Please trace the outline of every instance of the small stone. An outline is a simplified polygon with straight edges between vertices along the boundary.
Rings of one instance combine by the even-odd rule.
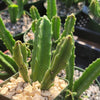
[[[42,96],[47,97],[51,95],[52,94],[48,91],[42,91],[41,94]]]
[[[21,87],[17,87],[16,89],[16,93],[18,93],[18,94],[22,92],[23,92],[23,88]]]
[[[29,83],[24,83],[23,86],[24,89],[28,84]]]
[[[16,29],[16,27],[14,26],[11,28]]]
[[[64,89],[66,86],[66,84],[61,84],[60,87],[62,89]]]
[[[32,87],[29,83],[24,89],[24,93],[27,95],[31,95],[29,94],[32,93]]]
[[[32,97],[33,96],[26,96],[26,100],[33,100]]]
[[[16,81],[17,85],[19,82],[24,82],[23,78],[22,77],[18,77]]]
[[[11,82],[14,82],[16,79],[12,77],[10,79]]]
[[[25,97],[27,97],[22,95],[24,94],[17,94],[11,97],[13,98],[11,99],[16,100],[26,100]]]
[[[11,98],[12,98],[12,97],[15,93],[15,91],[11,91],[13,92],[9,92],[6,96],[6,97]]]
[[[36,94],[33,98],[32,100],[45,100],[44,97],[43,97],[40,95]]]
[[[6,87],[4,87],[1,91],[0,93],[3,95],[4,95],[8,92],[8,88]]]

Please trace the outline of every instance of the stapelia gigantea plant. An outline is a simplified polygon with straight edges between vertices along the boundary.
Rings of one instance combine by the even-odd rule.
[[[51,24],[50,20],[45,16],[44,16],[38,20],[36,25],[35,34],[34,47],[32,54],[32,62],[31,66],[32,70],[31,79],[33,81],[39,81],[41,84],[41,89],[48,89],[50,88],[55,77],[60,70],[64,68],[69,59],[71,55],[71,53],[73,46],[72,37],[70,35],[63,38],[62,38],[60,42],[57,46],[56,50],[51,62],[51,37],[52,33]],[[14,53],[13,57],[15,60],[15,61],[19,67],[19,70],[25,81],[28,82],[29,78],[28,74],[26,73],[25,72],[27,67],[26,66],[24,67],[25,64],[24,61],[21,50],[21,45],[19,41],[17,41],[14,48]],[[48,80],[44,78],[48,76],[49,74]],[[17,52],[19,56],[16,56],[16,52]],[[46,84],[44,83],[47,82]]]
[[[89,66],[80,78],[74,82],[73,79],[74,68],[75,58],[75,46],[72,47],[71,55],[69,59],[68,64],[67,62],[65,66],[66,72],[66,79],[67,79],[69,84],[68,85],[64,90],[66,93],[65,100],[76,100],[80,99],[80,95],[88,88],[93,81],[94,80],[99,76],[100,72],[100,59],[98,59],[91,64]],[[52,36],[53,40],[52,41],[52,45],[55,44],[57,45],[56,50],[56,51],[54,50],[52,54],[53,55],[52,58],[52,62],[53,60],[54,62],[57,55],[57,53],[56,52],[60,50],[58,49],[62,44],[63,38],[69,35],[71,35],[73,44],[74,44],[73,34],[72,33],[74,32],[75,16],[73,14],[67,17],[67,19],[65,21],[64,30],[62,34],[60,36],[60,19],[57,15],[56,17],[57,14],[56,13],[50,17],[49,18],[52,24]],[[53,80],[55,75],[57,74],[57,70],[60,64],[54,63],[51,62],[51,63],[50,67],[51,66],[46,72],[44,76],[42,81],[41,82],[41,89],[46,90],[44,89],[49,89],[52,85]],[[40,18],[39,16],[39,18],[35,16],[34,18],[35,22],[34,20],[32,27],[33,33],[34,31],[36,36],[36,30],[35,32],[36,27],[36,25],[35,27],[37,21],[36,20]],[[49,9],[53,7],[57,7],[56,6],[52,5],[56,3],[55,2],[54,0],[53,4],[51,5]],[[38,14],[37,13],[37,12],[36,13],[36,14],[33,13],[33,16],[36,15],[40,15]],[[33,65],[33,73],[35,67]],[[58,67],[53,68],[54,66],[55,65]],[[49,16],[48,14],[47,12],[47,16]],[[33,7],[34,8],[33,6],[31,9],[31,11]],[[59,98],[54,99],[56,100]],[[36,11],[38,10],[33,11],[35,12]],[[37,39],[36,39],[37,41],[39,40]],[[37,69],[39,69],[38,66]],[[32,15],[32,10],[31,13]]]
[[[40,18],[39,14],[37,14],[39,12],[32,11],[36,13],[36,14],[33,14],[38,16],[38,18],[33,17],[36,19],[39,19],[33,22],[32,29],[35,35],[35,39],[33,44],[34,48],[32,52],[32,62],[31,66],[32,70],[31,79],[33,81],[39,81],[41,84],[41,90],[48,90],[53,84],[54,79],[57,74],[60,70],[65,69],[66,69],[66,79],[67,79],[69,84],[68,85],[64,90],[66,93],[65,100],[76,100],[80,99],[80,96],[89,86],[96,78],[100,73],[100,59],[98,59],[90,65],[89,66],[80,78],[74,82],[73,79],[74,68],[75,56],[75,49],[73,35],[75,21],[75,17],[73,14],[67,17],[67,18],[65,21],[64,30],[63,32],[59,37],[58,34],[56,38],[53,37],[54,41],[53,39],[52,43],[54,43],[57,45],[55,50],[54,50],[52,54],[51,50],[51,36],[53,36],[52,33],[54,34],[55,33],[56,35],[56,29],[55,31],[54,26],[56,21],[55,19],[59,20],[59,17],[55,16],[50,19],[50,20],[45,16],[41,18]],[[58,31],[60,27],[57,24],[61,24],[59,22],[56,24],[57,30],[57,35],[59,31]],[[28,81],[30,77],[26,74],[28,76],[24,76],[22,72],[21,72],[23,77],[28,77],[27,78],[27,82]],[[18,63],[22,64],[20,65],[25,64],[24,63],[16,61],[16,58],[15,60],[18,65],[19,65]],[[23,59],[22,58],[18,58],[18,59],[22,59],[21,61],[23,61]],[[20,44],[21,43],[16,43],[16,45],[17,45]],[[15,51],[16,49],[16,47],[18,46],[15,46]],[[21,53],[21,49],[19,49],[19,50]],[[21,46],[19,45],[18,49]],[[56,97],[55,100],[57,100]],[[36,8],[35,10],[37,11]],[[24,71],[26,68],[25,66],[25,68]],[[18,66],[20,67],[22,66]],[[52,58],[51,56],[52,55]]]
[[[33,30],[35,35],[35,39],[33,44],[34,48],[32,52],[32,61],[31,66],[32,70],[31,79],[32,81],[36,81],[38,80],[41,84],[41,89],[44,90],[49,89],[52,85],[54,78],[60,70],[65,68],[67,61],[68,63],[71,55],[73,44],[72,36],[70,35],[63,37],[60,39],[52,59],[51,61],[51,54],[52,56],[51,49],[52,41],[51,43],[52,31],[52,25],[54,28],[54,26],[49,19],[45,16],[41,18],[36,8],[34,7],[31,8],[32,17],[33,19],[37,19],[34,23],[33,21],[32,30]],[[14,47],[14,53],[13,57],[19,68],[19,70],[21,74],[26,82],[30,82],[30,78],[27,73],[27,67],[24,61],[24,57],[22,56],[22,52],[21,47],[22,43],[18,41],[17,41]],[[53,18],[53,23],[55,23],[56,19],[57,18]],[[59,19],[59,25],[60,23],[60,19],[58,16],[57,19]],[[48,81],[46,78],[49,74]],[[16,57],[16,52],[19,53],[17,55]],[[58,26],[57,28],[59,28]],[[54,0],[53,1],[54,3]],[[33,9],[35,10],[32,10]]]
[[[69,16],[66,20],[65,28],[63,33],[60,37],[60,29],[61,21],[59,17],[57,16],[56,1],[54,0],[50,1],[52,0],[48,0],[47,3],[47,15],[49,19],[51,22],[52,33],[52,37],[53,43],[52,42],[53,48],[55,44],[56,45],[58,41],[60,41],[64,36],[65,38],[66,34],[69,35],[67,34],[73,32],[74,28],[75,20],[75,16],[73,14]],[[40,17],[40,16],[37,9],[33,6],[30,8],[30,12],[33,19],[34,20],[32,25],[32,29],[34,33],[36,33],[35,28],[36,30],[36,25],[37,21]],[[32,66],[36,66],[33,64],[35,64],[35,60],[33,60],[32,65]],[[32,68],[33,72],[35,72],[34,69],[33,70]],[[36,72],[38,75],[36,76],[38,76],[40,75]],[[53,9],[54,9],[54,11],[50,10]],[[32,76],[36,78],[34,75]],[[35,49],[35,46],[34,47]]]
[[[26,82],[36,81],[38,80],[41,84],[41,89],[43,90],[47,90],[53,85],[53,81],[58,72],[63,69],[66,69],[66,78],[68,81],[68,86],[64,89],[66,93],[65,100],[78,100],[80,96],[88,87],[97,76],[99,76],[100,72],[100,59],[98,59],[88,67],[88,68],[83,74],[77,81],[73,82],[74,64],[75,56],[74,54],[75,50],[74,43],[73,34],[72,34],[74,30],[75,18],[73,14],[72,13],[65,21],[64,30],[61,36],[60,33],[60,18],[56,16],[53,16],[50,18],[49,19],[45,16],[41,18],[36,18],[39,20],[36,20],[33,22],[32,29],[35,35],[35,39],[33,44],[34,48],[32,52],[32,62],[31,67],[32,69],[31,80],[30,77],[28,74],[28,68],[26,62],[26,51],[25,46],[19,41],[16,42],[13,49],[12,50],[13,57],[16,63],[19,68],[19,72],[20,72],[23,78]],[[52,52],[51,46],[54,42],[55,45],[57,45],[55,50],[53,51]],[[54,27],[57,20],[59,21],[56,25],[57,30],[56,31]],[[52,37],[53,41],[51,43],[51,39]],[[60,35],[55,35],[58,34]],[[24,49],[25,51],[22,50]],[[37,13],[39,12],[35,12]],[[36,14],[38,15],[40,14]],[[87,81],[87,85],[86,83]]]

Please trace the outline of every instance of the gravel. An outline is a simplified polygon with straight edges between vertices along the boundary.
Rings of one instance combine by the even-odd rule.
[[[80,11],[81,11],[84,5],[84,2],[80,2],[76,5],[72,5],[70,8],[66,8],[66,7],[65,3],[60,0],[57,0],[57,6],[58,14],[59,16],[63,16],[70,15],[72,13],[76,14]],[[91,18],[92,19],[100,25],[100,17],[94,16],[89,10],[89,15]],[[100,4],[100,0],[98,0],[99,2]]]
[[[81,96],[82,100],[100,100],[100,90],[98,86],[98,85],[93,82],[92,86],[91,84],[90,87],[84,92],[83,93]],[[75,70],[74,75],[74,81],[78,79],[82,74],[83,73],[77,70]],[[65,71],[63,70],[57,75],[64,78],[65,76]],[[20,82],[18,81],[16,80],[16,82]],[[20,92],[19,90],[18,92]],[[12,92],[10,93],[12,94]],[[14,80],[15,80],[15,79],[14,78]],[[8,83],[9,85],[9,82]],[[14,82],[14,84],[15,84],[15,83]],[[5,86],[6,86],[6,85],[5,84]],[[3,91],[3,90],[2,89],[2,91]],[[5,92],[5,91],[4,90],[4,92]],[[21,90],[21,92],[22,92],[22,91]],[[13,95],[11,95],[11,96],[12,96]],[[47,98],[47,100],[48,100],[48,99]]]
[[[5,83],[1,88],[0,86],[0,93],[5,96],[14,100],[23,100],[21,99],[26,100],[52,100],[64,89],[67,85],[67,84],[64,80],[60,79],[58,78],[60,77],[56,77],[54,81],[54,85],[48,90],[46,91],[47,90],[43,91],[43,90],[41,91],[40,89],[41,85],[38,81],[34,82],[30,85],[29,83],[25,83],[22,78],[23,77],[19,77],[16,79],[12,77],[10,79],[10,83],[9,81],[6,85]]]
[[[5,11],[0,13],[0,14],[7,29],[8,30],[9,30],[12,35],[15,35],[19,33],[23,33],[24,32],[30,28],[32,23],[32,19],[26,14],[25,14],[18,20],[17,21],[15,24],[12,24],[10,20],[10,16],[7,10],[5,10]]]
[[[85,3],[80,2],[82,3],[78,3],[78,5],[74,5],[69,8],[66,8],[66,7],[65,3],[60,0],[57,0],[56,4],[57,2],[57,6],[58,16],[63,16],[70,15],[72,13],[78,13],[81,9],[82,11],[83,4]]]

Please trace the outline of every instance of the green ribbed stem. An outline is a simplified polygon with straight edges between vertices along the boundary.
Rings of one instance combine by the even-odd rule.
[[[68,35],[72,35],[72,34],[74,31],[74,27],[76,20],[75,16],[76,15],[72,14],[68,16],[67,17],[65,21],[64,28],[64,30],[59,39],[54,42],[57,43],[64,37]]]
[[[30,84],[30,79],[28,75],[28,69],[26,61],[26,49],[25,45],[20,42],[22,41],[17,41],[14,47],[13,52],[13,57],[15,61],[19,68],[19,71],[23,78],[25,82],[29,82]]]
[[[31,26],[33,33],[37,33],[36,32],[37,20],[34,20],[32,23],[32,28]]]
[[[8,6],[8,10],[10,15],[10,19],[12,23],[16,23],[18,11],[18,5],[14,4],[12,4]]]
[[[21,18],[22,14],[23,16],[24,5],[23,0],[17,0],[18,10],[18,14],[17,18]]]
[[[66,21],[65,19],[64,30],[61,36],[62,37],[63,37],[67,35],[72,34],[74,31],[74,27],[76,19],[74,14],[72,14],[68,16],[67,17]]]
[[[18,71],[18,68],[16,64],[12,58],[4,54],[0,51],[0,64],[3,68],[10,76],[14,74]]]
[[[37,81],[37,79],[40,83],[41,82],[46,71],[49,67],[50,66],[51,56],[51,37],[52,33],[51,24],[49,20],[46,16],[43,16],[39,21],[38,19],[36,30],[34,44],[33,43],[34,47],[32,55],[32,73],[31,77],[33,81]]]
[[[33,20],[37,20],[36,19],[38,20],[40,17],[40,15],[37,8],[34,6],[33,5],[30,9],[30,13]]]
[[[10,33],[6,28],[1,17],[0,18],[0,37],[4,43],[8,50],[9,49],[12,55],[13,52],[12,50],[14,49],[12,49],[15,43],[15,40],[14,40],[12,35]]]
[[[53,34],[52,37],[55,41],[56,40],[59,38],[60,34],[60,29],[61,21],[60,17],[56,16],[55,15],[52,19],[52,30]]]
[[[57,15],[56,0],[47,0],[47,15],[50,20],[52,19],[52,17]]]
[[[95,17],[100,17],[100,5],[98,1],[99,0],[91,0],[89,7],[91,12],[92,14],[93,12],[93,15],[97,16]]]
[[[100,59],[98,59],[91,64],[89,66],[83,73],[81,77],[77,80],[75,81],[73,91],[78,93],[77,94],[75,97],[76,98],[78,98],[90,85],[91,83],[92,85],[93,80],[95,80],[100,74]]]
[[[60,43],[58,43],[56,50],[52,59],[51,65],[49,69],[47,71],[42,81],[41,85],[41,89],[43,90],[47,90],[51,87],[55,77],[61,70],[65,68],[68,63],[69,60],[71,56],[73,45],[72,41],[72,37],[70,36],[66,36],[68,37],[63,38]]]

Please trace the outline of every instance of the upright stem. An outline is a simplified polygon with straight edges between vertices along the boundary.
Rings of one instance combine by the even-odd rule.
[[[51,66],[47,71],[41,83],[41,88],[42,90],[46,90],[50,88],[51,87],[55,77],[57,74],[57,73],[61,72],[59,71],[63,69],[67,66],[65,65],[68,64],[71,54],[72,48],[73,48],[72,37],[70,36],[63,38],[61,42],[58,44],[54,55],[52,59]]]

